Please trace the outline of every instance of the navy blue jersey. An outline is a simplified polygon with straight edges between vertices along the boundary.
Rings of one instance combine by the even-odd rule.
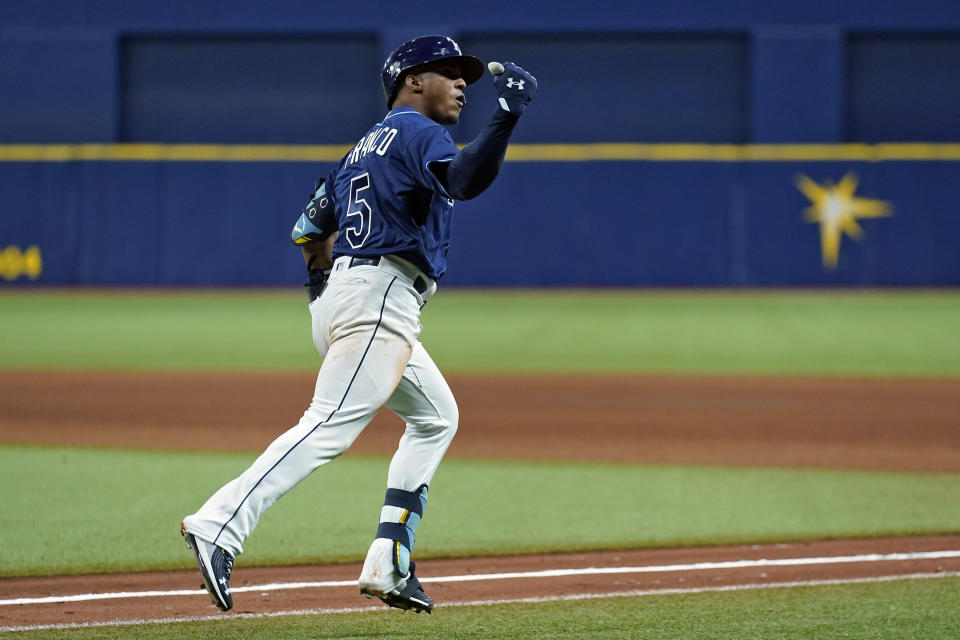
[[[446,254],[449,247],[454,201],[431,169],[431,163],[450,162],[459,151],[444,127],[408,106],[391,110],[380,123],[376,123],[327,178],[327,194],[333,197],[339,232],[333,251],[335,256],[373,257],[387,255],[397,255],[410,261],[432,278],[437,279],[446,271]]]

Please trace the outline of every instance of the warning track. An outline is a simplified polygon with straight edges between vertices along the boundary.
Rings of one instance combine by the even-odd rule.
[[[751,589],[960,575],[960,535],[943,536],[625,551],[422,561],[417,572],[439,608],[500,602],[528,602],[739,589]],[[199,620],[210,618],[332,613],[382,609],[384,605],[360,597],[355,582],[361,566],[347,565],[270,568],[247,568],[237,565],[232,582],[235,609],[226,615],[218,612],[198,585],[200,577],[193,571],[44,578],[7,579],[0,581],[0,631]]]

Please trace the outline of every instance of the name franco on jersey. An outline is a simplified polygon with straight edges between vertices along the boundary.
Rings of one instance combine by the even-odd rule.
[[[390,127],[380,127],[372,131],[362,139],[353,150],[346,156],[346,164],[353,164],[368,154],[375,149],[377,155],[384,156],[397,134],[397,130]]]

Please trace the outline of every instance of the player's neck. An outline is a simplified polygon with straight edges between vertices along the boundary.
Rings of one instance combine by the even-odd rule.
[[[398,96],[394,102],[392,109],[397,109],[407,107],[415,110],[424,115],[428,115],[425,112],[425,106],[422,100],[418,100],[420,94],[415,94],[411,96]]]
[[[396,98],[392,107],[393,110],[405,107],[413,109],[422,115],[440,124],[444,124],[431,116],[425,102],[421,98],[421,94],[404,94]]]

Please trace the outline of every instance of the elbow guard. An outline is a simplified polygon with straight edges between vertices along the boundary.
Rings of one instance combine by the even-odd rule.
[[[332,199],[326,194],[325,180],[321,178],[311,200],[305,207],[291,233],[291,241],[297,245],[302,245],[310,242],[327,239],[331,234],[337,230],[337,222]]]

